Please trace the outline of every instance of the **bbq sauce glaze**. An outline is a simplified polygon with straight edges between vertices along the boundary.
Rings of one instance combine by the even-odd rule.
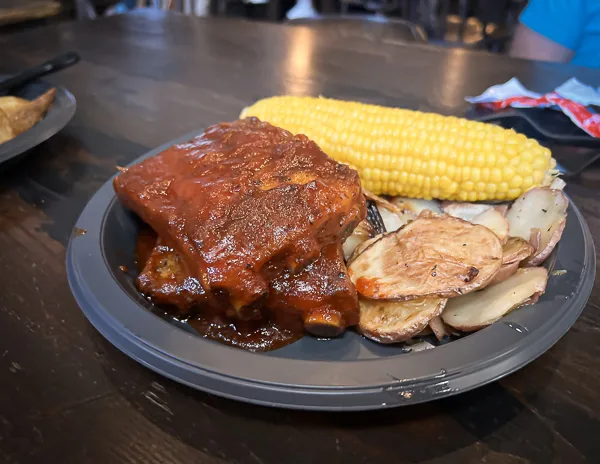
[[[303,330],[290,330],[282,327],[274,322],[263,318],[244,321],[233,321],[228,319],[222,314],[206,308],[191,308],[183,315],[181,310],[171,305],[156,305],[167,314],[180,322],[188,325],[202,337],[217,341],[226,345],[255,352],[265,352],[281,348],[298,340],[303,336]],[[135,260],[138,273],[142,272],[152,253],[157,241],[157,235],[152,229],[146,226],[141,228],[138,234],[135,253]]]

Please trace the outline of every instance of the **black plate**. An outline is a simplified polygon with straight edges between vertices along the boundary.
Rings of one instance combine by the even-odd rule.
[[[7,161],[42,143],[54,135],[66,125],[70,121],[74,114],[76,109],[76,102],[74,96],[66,89],[60,86],[51,84],[43,80],[39,80],[28,84],[17,91],[14,95],[29,100],[33,100],[54,86],[56,89],[56,94],[55,99],[44,118],[27,131],[4,143],[0,144],[0,163]],[[0,80],[7,76],[0,75]]]
[[[491,326],[461,339],[424,351],[408,351],[400,346],[386,346],[369,341],[351,330],[335,340],[320,340],[308,336],[289,346],[267,353],[251,353],[202,338],[158,314],[155,308],[136,291],[133,273],[120,271],[120,265],[134,270],[133,252],[140,221],[122,206],[113,193],[112,183],[108,182],[92,198],[79,219],[69,244],[67,255],[68,278],[75,298],[93,325],[118,348],[147,367],[186,385],[226,397],[269,406],[322,410],[360,410],[390,407],[423,402],[455,394],[486,384],[520,368],[546,351],[571,327],[583,309],[593,286],[595,273],[595,254],[590,232],[576,207],[571,204],[565,234],[549,264],[568,272],[563,275],[550,277],[546,294],[534,305],[518,309]],[[197,134],[188,134],[151,151],[137,161],[155,155],[173,144],[187,141]]]

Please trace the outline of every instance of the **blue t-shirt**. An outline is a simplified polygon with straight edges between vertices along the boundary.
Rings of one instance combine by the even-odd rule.
[[[551,40],[575,52],[572,63],[583,66],[592,67],[600,67],[600,0],[531,0],[521,15],[520,20],[524,25]]]

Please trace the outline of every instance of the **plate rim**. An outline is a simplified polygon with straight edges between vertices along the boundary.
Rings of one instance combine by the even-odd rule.
[[[400,379],[387,373],[389,377],[383,382],[361,385],[333,385],[291,384],[238,376],[234,374],[212,370],[170,353],[168,348],[169,340],[163,344],[149,343],[122,325],[116,324],[81,277],[81,246],[91,246],[102,254],[101,240],[106,215],[115,200],[112,184],[113,176],[100,189],[85,207],[75,226],[86,228],[90,214],[95,214],[100,228],[84,235],[72,234],[67,251],[67,271],[69,284],[79,306],[97,330],[120,350],[147,367],[180,383],[224,397],[263,405],[299,409],[324,410],[366,410],[420,403],[470,390],[499,379],[519,369],[545,352],[565,334],[581,314],[593,288],[595,272],[595,255],[592,237],[584,218],[570,200],[571,216],[575,216],[583,234],[585,260],[575,296],[564,301],[568,308],[553,315],[558,321],[532,341],[527,341],[527,355],[519,351],[528,335],[516,335],[514,330],[503,332],[503,340],[512,337],[511,350],[502,352],[497,356],[487,358],[483,364],[477,363],[467,370],[447,372],[442,368],[434,375]],[[331,366],[332,361],[314,360],[310,361],[275,358],[218,345],[219,356],[225,356],[226,350],[233,350],[236,358],[250,359],[257,356],[274,364],[297,362]],[[215,347],[215,343],[186,333],[151,313],[129,297],[114,278],[110,277],[135,307],[169,327],[183,337],[190,337],[199,348],[208,343]],[[411,358],[419,357],[422,363],[427,363],[454,345],[467,341],[475,335],[423,352],[410,354]],[[203,131],[193,131],[158,147],[133,161],[131,165],[155,154],[174,144],[187,141]],[[397,357],[335,362],[351,370],[350,363],[361,363],[360,367],[389,362]],[[506,325],[499,322],[485,329],[490,334]],[[97,206],[105,207],[101,219],[96,212],[91,213]],[[112,273],[103,259],[107,271],[103,279]],[[340,372],[333,372],[334,378]]]
[[[42,79],[38,79],[26,85],[38,84],[42,84],[50,88],[56,88],[56,95],[53,104],[60,102],[65,104],[53,111],[50,111],[37,123],[31,128],[23,133],[8,141],[0,144],[0,165],[21,155],[51,138],[66,126],[71,120],[75,114],[77,106],[76,100],[73,94],[65,87],[59,84],[54,84]]]

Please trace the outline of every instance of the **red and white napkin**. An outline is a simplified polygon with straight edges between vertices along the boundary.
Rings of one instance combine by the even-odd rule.
[[[598,90],[584,84],[574,78],[567,81],[553,91],[544,95],[527,90],[515,77],[505,83],[490,87],[481,95],[474,97],[465,97],[468,102],[497,110],[509,107],[521,108],[546,107],[559,110],[566,114],[571,120],[575,124],[593,137],[600,137],[600,116],[587,106],[592,105],[600,106],[600,94]]]

